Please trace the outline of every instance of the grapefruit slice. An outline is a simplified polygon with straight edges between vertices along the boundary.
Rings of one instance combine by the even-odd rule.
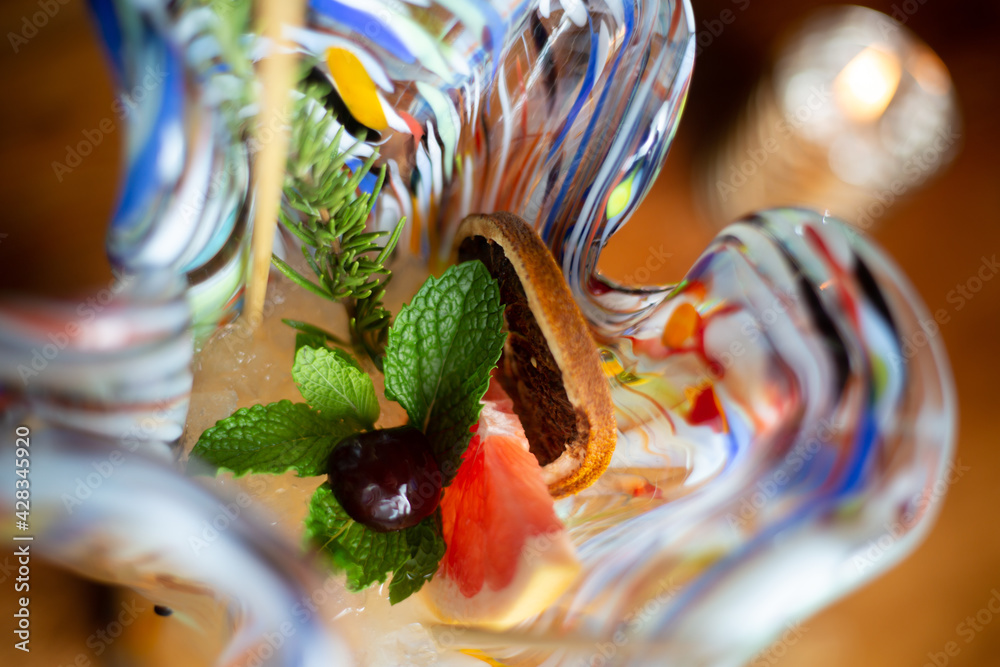
[[[608,466],[616,443],[616,426],[608,382],[601,366],[598,349],[551,253],[534,230],[520,218],[508,213],[468,216],[457,231],[456,244],[459,261],[481,260],[499,284],[509,336],[499,363],[499,380],[513,401],[513,407],[525,430],[530,448],[541,465],[543,478],[552,496],[559,497],[575,493],[593,483]]]
[[[447,548],[435,577],[424,588],[426,602],[442,620],[505,629],[547,608],[572,582],[580,569],[565,531],[555,512],[538,460],[530,453],[526,436],[509,397],[494,376],[486,395],[480,419],[456,476],[441,500],[443,533]]]

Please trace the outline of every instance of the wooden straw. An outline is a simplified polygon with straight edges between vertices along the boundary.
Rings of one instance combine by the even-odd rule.
[[[305,0],[257,0],[256,7],[260,22],[261,34],[268,38],[273,51],[259,63],[259,77],[262,83],[262,96],[258,118],[257,136],[260,147],[255,166],[255,191],[256,201],[252,241],[252,262],[247,283],[247,294],[244,314],[251,327],[256,327],[261,321],[283,183],[288,144],[289,92],[295,82],[296,54],[287,51],[291,44],[281,33],[284,26],[300,27],[304,21]]]

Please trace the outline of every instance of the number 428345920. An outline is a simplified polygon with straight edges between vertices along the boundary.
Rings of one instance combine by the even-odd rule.
[[[30,484],[29,480],[30,462],[30,430],[24,425],[16,427],[15,433],[17,437],[15,452],[15,473],[18,478],[15,482],[15,515],[18,521],[17,527],[22,530],[28,530],[27,522],[30,508]]]

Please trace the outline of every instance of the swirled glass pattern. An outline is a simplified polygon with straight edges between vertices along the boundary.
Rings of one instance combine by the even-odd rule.
[[[598,484],[557,504],[584,565],[578,582],[546,612],[490,645],[489,655],[508,664],[589,664],[599,658],[621,664],[738,664],[785,626],[867,580],[909,551],[929,526],[932,509],[920,499],[941,479],[951,453],[955,406],[947,360],[936,339],[918,338],[928,317],[908,282],[881,251],[837,221],[800,209],[767,210],[724,229],[679,284],[663,289],[620,289],[595,274],[600,250],[634,211],[658,173],[684,104],[693,63],[692,17],[687,3],[664,0],[412,1],[310,0],[307,26],[290,32],[313,76],[331,86],[325,105],[336,111],[353,168],[377,147],[389,178],[370,225],[384,230],[406,215],[403,247],[433,269],[448,260],[455,227],[468,212],[509,210],[527,219],[548,243],[594,329],[615,402],[620,440],[610,469]],[[255,146],[244,138],[253,60],[268,50],[251,36],[227,41],[210,4],[92,0],[121,90],[133,94],[139,111],[129,118],[126,174],[107,244],[114,263],[137,283],[81,333],[64,328],[75,317],[65,305],[6,303],[0,309],[4,396],[17,414],[30,410],[52,463],[39,468],[39,549],[55,562],[183,605],[201,593],[233,600],[238,627],[228,658],[286,620],[274,611],[303,596],[314,577],[282,537],[248,512],[232,518],[217,547],[195,559],[178,540],[217,516],[219,503],[174,470],[168,455],[187,412],[193,337],[231,319],[240,306],[252,198],[248,165]],[[337,629],[306,616],[285,648],[272,654],[273,664],[312,665],[348,649]],[[60,493],[78,475],[119,447],[128,449],[121,471],[96,488],[84,511],[74,513]],[[19,371],[59,331],[68,339],[28,383]],[[874,564],[857,560],[867,544],[888,531],[901,547]],[[125,434],[148,428],[141,451]],[[469,658],[442,645],[441,659]],[[151,531],[145,517],[154,516],[167,528]],[[139,95],[148,76],[161,82]]]

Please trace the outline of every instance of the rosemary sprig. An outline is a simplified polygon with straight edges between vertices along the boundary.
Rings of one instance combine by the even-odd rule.
[[[376,184],[371,193],[357,194],[359,183],[370,171],[378,155],[376,151],[352,174],[345,163],[352,151],[340,152],[343,128],[339,128],[332,140],[328,138],[335,123],[334,115],[321,102],[327,91],[312,83],[297,102],[292,122],[290,150],[285,180],[283,204],[279,219],[287,229],[301,240],[304,258],[316,276],[316,281],[305,278],[277,256],[271,257],[273,265],[296,284],[322,297],[343,303],[349,315],[352,343],[362,348],[380,369],[391,317],[381,303],[392,272],[385,266],[404,226],[401,218],[392,232],[365,232],[365,225],[385,178],[385,166],[380,169]],[[377,242],[387,236],[384,247]]]

